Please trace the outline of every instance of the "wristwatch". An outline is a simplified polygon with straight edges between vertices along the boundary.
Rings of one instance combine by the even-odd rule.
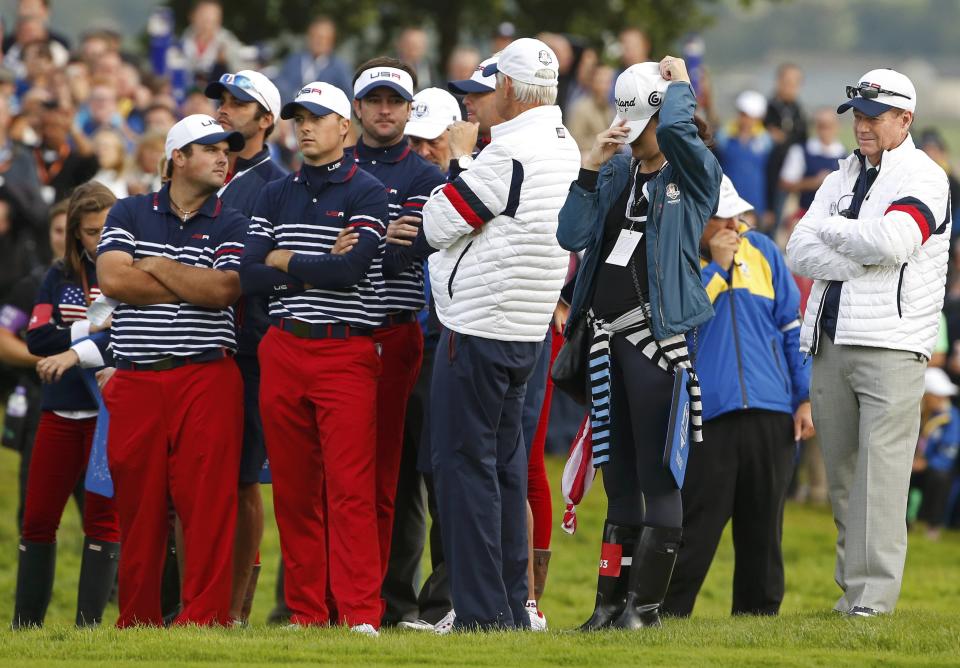
[[[469,169],[473,162],[474,162],[474,158],[470,155],[463,155],[457,159],[458,166],[463,170]]]

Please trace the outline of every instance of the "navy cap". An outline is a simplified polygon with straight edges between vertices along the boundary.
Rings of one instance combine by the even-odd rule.
[[[204,93],[206,97],[216,100],[220,99],[224,91],[228,92],[236,99],[246,102],[262,102],[246,91],[234,84],[225,84],[218,81],[209,83],[205,88]]]
[[[481,62],[468,80],[457,80],[448,82],[447,86],[450,91],[459,95],[465,95],[473,93],[486,93],[493,92],[496,87],[495,71],[490,74],[486,74],[486,69],[491,66],[496,67],[497,59],[496,55]]]

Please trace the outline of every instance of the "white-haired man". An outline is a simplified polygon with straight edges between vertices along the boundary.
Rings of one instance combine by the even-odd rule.
[[[568,256],[555,239],[558,213],[579,167],[579,150],[563,124],[559,107],[555,106],[558,76],[556,55],[538,39],[519,39],[507,47],[485,75],[497,73],[496,108],[505,121],[493,128],[491,142],[469,167],[430,199],[423,209],[424,240],[439,251],[430,257],[430,276],[437,314],[443,326],[432,381],[431,443],[433,468],[456,621],[452,628],[528,628],[530,621],[525,606],[527,595],[526,457],[520,426],[526,383],[533,371],[566,274]],[[452,627],[440,625],[440,633]]]
[[[907,544],[905,517],[911,465],[920,424],[920,401],[924,387],[924,373],[936,339],[948,261],[950,228],[948,180],[943,170],[915,146],[909,133],[916,106],[916,90],[907,76],[886,68],[867,72],[856,86],[847,86],[847,101],[838,108],[838,114],[853,108],[854,131],[860,149],[840,163],[840,169],[827,176],[805,216],[799,222],[787,246],[787,260],[792,271],[816,279],[806,307],[800,342],[801,349],[814,355],[811,395],[814,420],[821,435],[831,500],[838,530],[836,580],[843,592],[834,609],[852,616],[870,616],[893,611],[899,596]]]

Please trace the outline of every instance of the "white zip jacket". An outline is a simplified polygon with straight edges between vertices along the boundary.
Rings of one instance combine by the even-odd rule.
[[[569,255],[556,241],[558,213],[579,170],[581,152],[563,124],[559,106],[539,106],[492,128],[492,140],[468,169],[433,195],[423,208],[423,228],[426,241],[437,250],[429,259],[430,280],[437,314],[443,326],[460,333],[504,341],[543,341],[567,272]]]
[[[948,181],[945,172],[922,151],[916,148],[910,135],[899,147],[883,153],[878,176],[867,194],[856,220],[837,215],[849,207],[862,162],[856,153],[841,161],[839,170],[830,174],[821,185],[809,210],[796,227],[785,249],[789,268],[796,273],[815,279],[804,314],[800,345],[802,351],[816,354],[825,290],[831,281],[843,281],[834,343],[911,351],[930,357],[938,333],[939,315],[943,304],[951,230]]]

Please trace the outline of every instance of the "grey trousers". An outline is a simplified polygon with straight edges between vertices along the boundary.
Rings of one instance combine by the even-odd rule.
[[[837,534],[835,579],[843,592],[834,609],[842,612],[861,605],[882,612],[893,612],[900,592],[907,547],[906,508],[912,461],[919,434],[920,406],[927,360],[912,352],[855,346],[836,345],[824,335],[813,363],[811,395],[814,422],[820,437]]]

